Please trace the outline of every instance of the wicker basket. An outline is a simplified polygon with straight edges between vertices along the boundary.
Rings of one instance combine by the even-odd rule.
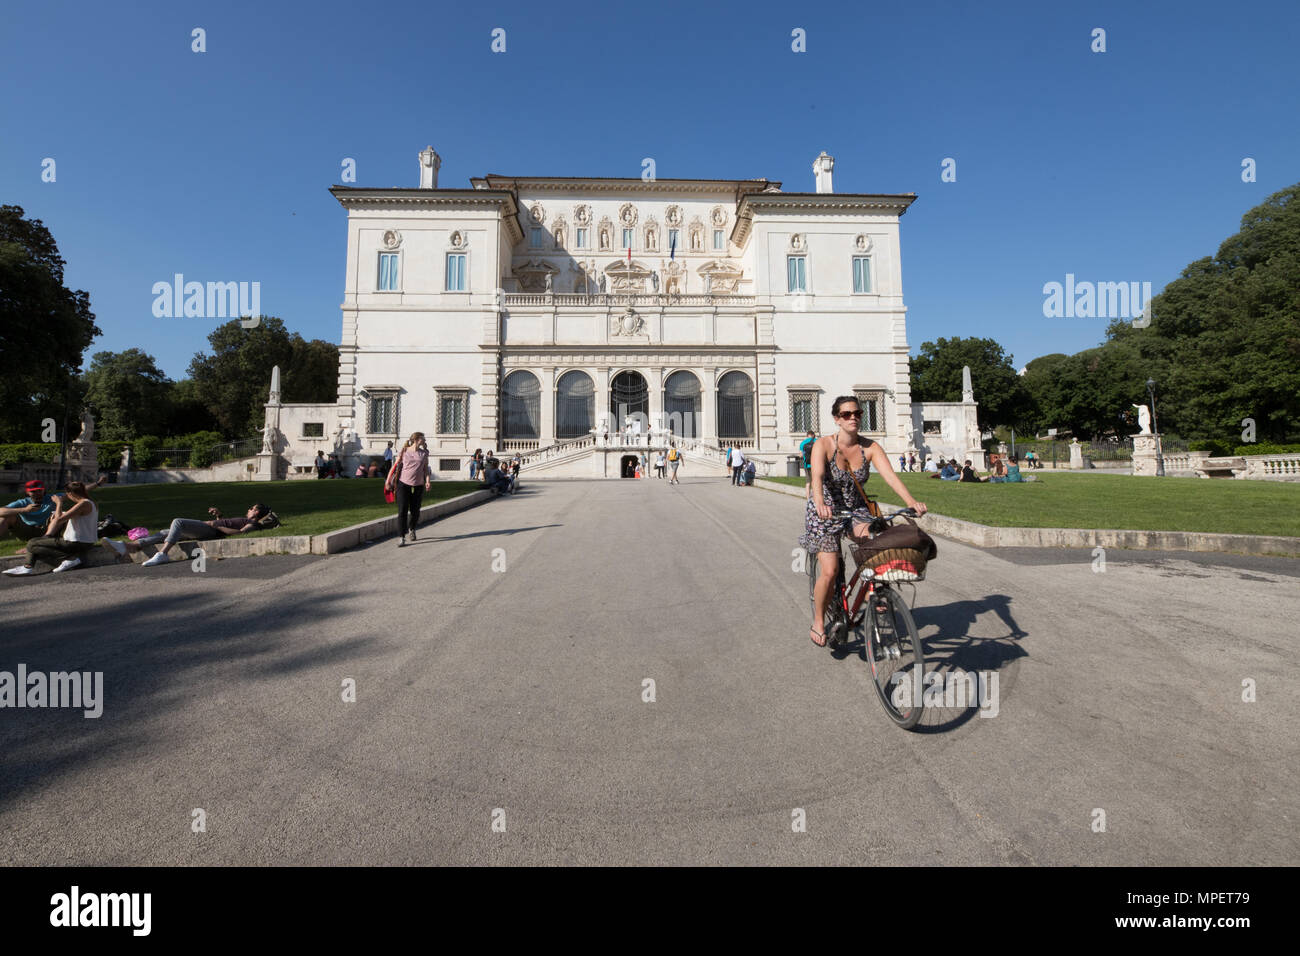
[[[924,580],[927,563],[927,557],[925,552],[913,549],[862,550],[853,548],[854,558],[858,565],[869,567],[874,571],[877,578],[886,581],[919,581]]]

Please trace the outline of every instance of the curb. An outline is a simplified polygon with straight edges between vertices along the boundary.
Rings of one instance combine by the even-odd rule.
[[[1090,549],[1100,547],[1134,550],[1157,550],[1203,552],[1224,552],[1271,556],[1300,557],[1300,537],[1143,530],[995,527],[953,518],[930,511],[920,521],[928,532],[982,548],[1021,547]],[[756,484],[768,490],[801,498],[805,497],[804,491],[760,479]]]

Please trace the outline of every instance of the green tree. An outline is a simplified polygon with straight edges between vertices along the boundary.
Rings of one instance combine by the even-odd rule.
[[[52,235],[40,220],[25,220],[23,208],[5,204],[0,207],[0,368],[0,439],[34,441],[40,436],[42,418],[51,417],[62,426],[63,411],[71,390],[75,418],[81,391],[75,379],[84,353],[100,330],[96,327],[87,292],[68,290],[64,285],[64,264]]]
[[[231,439],[250,437],[261,428],[273,366],[280,365],[282,398],[288,402],[329,402],[337,397],[338,347],[321,340],[306,341],[297,333],[290,333],[279,317],[264,317],[257,327],[245,329],[237,318],[220,326],[208,336],[212,354],[197,353],[188,369],[195,394],[219,425],[222,432]]]
[[[910,376],[912,401],[959,402],[962,396],[962,368],[969,365],[975,398],[978,404],[978,419],[981,429],[1002,425],[1023,427],[1026,419],[1032,417],[1032,401],[1013,365],[1013,360],[994,339],[953,337],[923,343],[918,356],[912,359]]]
[[[89,371],[85,374],[86,402],[95,413],[98,429],[105,440],[129,440],[141,435],[158,433],[164,431],[169,415],[173,383],[159,370],[153,357],[139,349],[132,348],[118,353],[103,351],[94,354]]]

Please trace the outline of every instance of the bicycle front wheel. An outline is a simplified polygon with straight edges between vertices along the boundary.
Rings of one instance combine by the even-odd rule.
[[[871,669],[874,688],[889,718],[904,729],[912,729],[922,717],[925,660],[920,638],[910,611],[901,595],[892,588],[881,586],[867,600],[862,627],[864,638],[864,652]]]

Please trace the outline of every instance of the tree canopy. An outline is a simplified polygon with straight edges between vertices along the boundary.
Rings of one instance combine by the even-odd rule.
[[[922,344],[919,355],[911,361],[911,397],[914,402],[959,402],[962,397],[962,367],[970,366],[972,385],[978,405],[978,420],[981,428],[991,428],[1000,425],[1020,426],[1031,401],[1013,365],[1013,356],[1004,353],[1002,346],[993,339],[952,337]]]
[[[36,441],[39,437],[41,420],[47,416],[60,422],[70,393],[75,404],[81,395],[76,379],[83,353],[100,330],[96,327],[87,292],[68,290],[64,285],[64,261],[51,234],[40,220],[27,220],[21,207],[3,204],[0,208],[0,362],[5,370],[0,377],[0,436],[9,441]]]

